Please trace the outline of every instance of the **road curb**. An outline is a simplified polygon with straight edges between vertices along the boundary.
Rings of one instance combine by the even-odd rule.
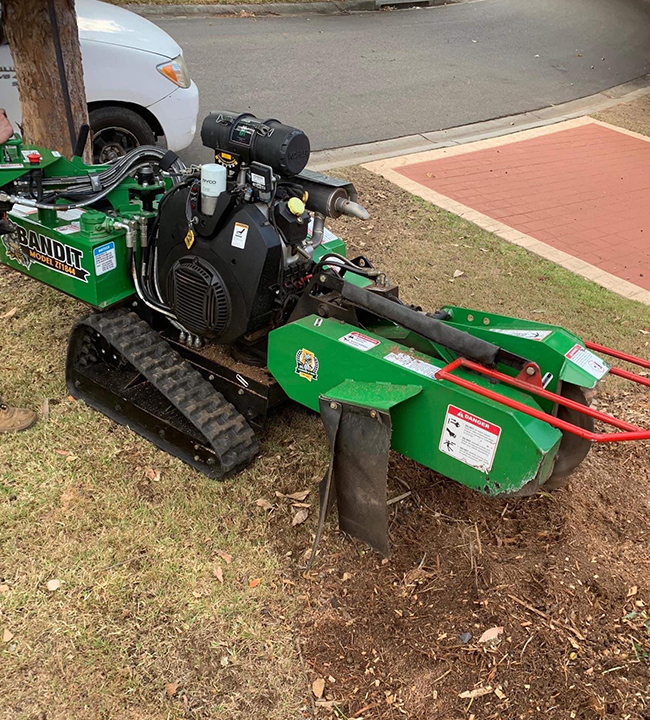
[[[125,5],[124,7],[142,16],[154,17],[173,16],[241,16],[284,16],[306,14],[332,15],[374,11],[378,11],[390,6],[407,8],[418,7],[429,7],[456,4],[464,0],[327,0],[314,2],[239,4],[219,4],[137,5]]]
[[[650,93],[650,74],[589,96],[523,113],[437,131],[401,137],[377,142],[318,151],[311,154],[309,169],[320,171],[366,163],[398,156],[469,143],[540,127],[598,112],[618,104],[631,101]]]

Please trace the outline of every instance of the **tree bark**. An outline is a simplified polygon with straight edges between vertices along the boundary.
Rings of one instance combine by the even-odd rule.
[[[61,152],[65,157],[71,157],[73,152],[64,94],[58,68],[54,34],[48,0],[2,0],[4,28],[14,62],[22,109],[22,134],[25,142],[36,144]],[[75,136],[83,122],[88,124],[88,112],[85,93],[82,62],[74,0],[52,0],[60,37],[61,50],[69,92]],[[87,162],[91,161],[90,141],[83,156]]]

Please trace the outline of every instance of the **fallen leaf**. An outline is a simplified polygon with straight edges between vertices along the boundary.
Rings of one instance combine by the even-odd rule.
[[[78,458],[79,457],[73,454],[70,454],[65,457],[66,462],[73,462],[77,460]]]
[[[48,591],[53,592],[59,589],[60,585],[60,581],[57,579],[52,579],[47,582],[46,586]]]
[[[5,644],[6,643],[10,642],[13,638],[14,636],[12,632],[7,629],[5,629],[2,636],[2,640]]]
[[[2,594],[8,592],[10,589],[8,585],[4,584],[0,584],[0,594]]]
[[[13,307],[2,315],[3,316],[0,316],[2,319],[8,319],[12,317],[16,314],[17,310],[17,307]]]
[[[72,454],[70,451],[64,450],[55,449],[54,452],[59,455],[66,457]]]
[[[352,577],[352,575],[350,573],[346,572],[344,572],[341,579],[342,579],[342,582],[345,582],[351,579]]]
[[[227,667],[229,663],[228,657],[226,655],[222,655],[220,659],[220,665],[223,667]]]
[[[150,467],[145,468],[145,474],[148,479],[153,482],[159,482],[161,477],[161,472]]]
[[[479,644],[495,644],[499,642],[500,638],[503,633],[504,629],[503,627],[494,627],[487,630],[482,634],[478,640]]]
[[[168,683],[165,685],[165,689],[167,693],[168,697],[173,697],[176,693],[178,689],[180,684],[177,682],[173,683]]]
[[[466,273],[463,271],[458,269],[456,270],[455,270],[453,274],[453,278],[458,278],[464,275]]]
[[[216,565],[214,569],[214,574],[217,579],[222,583],[224,582],[223,571],[221,567],[222,566]]]
[[[271,510],[274,506],[267,500],[263,498],[259,498],[259,499],[255,501],[256,506],[260,507],[266,510]]]
[[[277,497],[291,499],[299,501],[304,501],[311,491],[308,488],[307,490],[294,492],[295,493],[285,494],[278,491],[275,493]]]
[[[315,697],[319,699],[322,698],[324,692],[325,686],[325,681],[322,677],[317,679],[312,682],[312,691]]]
[[[306,520],[309,514],[309,510],[306,508],[300,508],[295,514],[292,520],[292,526],[297,526],[295,525],[302,524]]]
[[[44,421],[49,421],[50,405],[49,398],[45,398],[41,404],[41,415]]]
[[[310,508],[311,504],[310,503],[298,502],[293,502],[291,507],[302,508]]]
[[[506,695],[501,688],[501,686],[499,686],[494,689],[494,694],[501,700],[502,700],[506,699]]]
[[[633,586],[628,590],[627,596],[628,598],[631,597],[635,596],[637,594],[638,590],[637,585]]]
[[[216,554],[228,564],[232,562],[233,558],[231,555],[223,551],[219,550],[217,550]]]
[[[249,587],[251,588],[255,588],[260,584],[261,580],[261,578],[254,578],[256,579],[252,579],[249,583]]]
[[[485,686],[469,691],[464,691],[459,693],[459,697],[463,699],[472,699],[484,696],[493,692],[492,686]]]
[[[644,335],[650,335],[650,331],[644,329],[640,329],[639,332]]]

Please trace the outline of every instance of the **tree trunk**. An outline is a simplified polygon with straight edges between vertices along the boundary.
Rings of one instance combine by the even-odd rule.
[[[75,136],[83,122],[88,124],[88,117],[76,13],[74,0],[2,0],[4,28],[14,62],[22,109],[22,134],[25,142],[36,144],[61,152],[65,157],[71,157],[73,152],[65,96],[58,68],[54,29],[51,21],[50,2],[53,6],[59,33],[64,70],[69,93],[73,127]],[[83,157],[88,163],[91,159],[90,142]]]

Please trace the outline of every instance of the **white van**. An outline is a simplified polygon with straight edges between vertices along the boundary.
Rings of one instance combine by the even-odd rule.
[[[199,100],[197,87],[190,79],[180,47],[170,36],[150,21],[122,8],[95,0],[75,0],[90,122],[94,134],[93,149],[96,162],[107,162],[142,144],[154,144],[163,138],[169,150],[179,151],[191,143],[195,135]],[[13,126],[21,124],[20,102],[13,62],[2,30],[0,17],[0,107],[4,107]]]

